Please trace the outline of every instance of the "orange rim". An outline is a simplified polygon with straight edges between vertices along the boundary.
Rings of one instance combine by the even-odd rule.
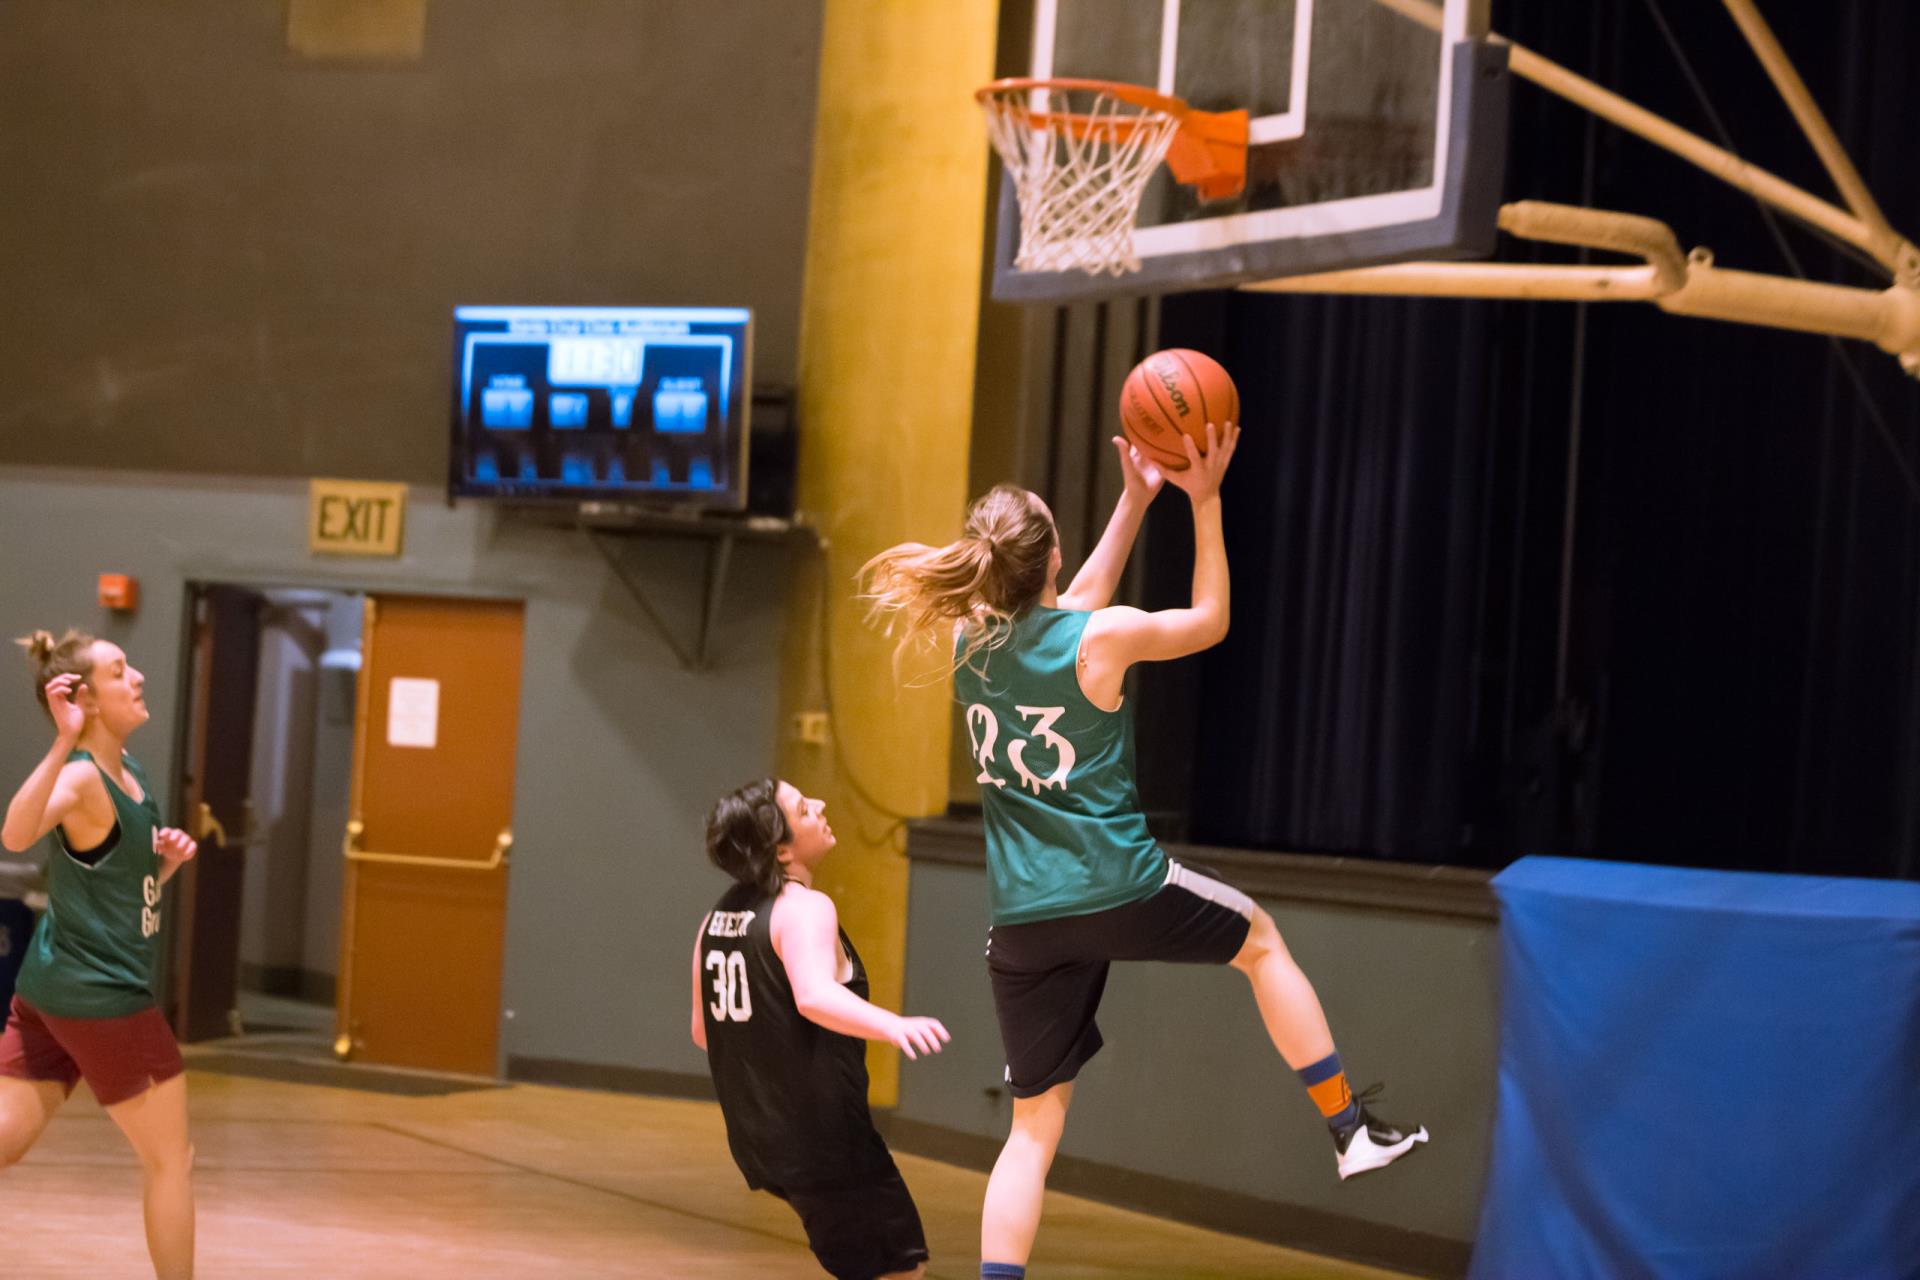
[[[984,107],[989,100],[1012,94],[1028,94],[1040,88],[1089,92],[1111,96],[1146,111],[1159,111],[1184,124],[1196,111],[1177,98],[1139,84],[1128,84],[1123,81],[1036,81],[1030,77],[1009,77],[991,84],[982,84],[973,91],[973,99]],[[1024,111],[1032,129],[1071,129],[1078,136],[1087,136],[1087,132],[1131,132],[1134,123],[1094,117],[1082,111]]]
[[[1045,79],[1014,77],[994,81],[975,90],[976,101],[984,107],[1018,93],[1046,90],[1100,92],[1147,111],[1173,117],[1178,131],[1165,159],[1176,180],[1196,188],[1203,199],[1229,198],[1244,189],[1249,111],[1209,112],[1194,109],[1183,100],[1137,84],[1078,78]],[[1129,140],[1141,122],[1094,117],[1085,113],[1040,111],[1018,108],[1033,129],[1065,129],[1081,139],[1103,136]]]

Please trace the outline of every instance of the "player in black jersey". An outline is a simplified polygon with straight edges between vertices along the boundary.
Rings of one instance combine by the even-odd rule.
[[[836,1280],[921,1277],[929,1256],[917,1209],[869,1113],[863,1040],[886,1040],[911,1058],[938,1051],[950,1037],[937,1019],[896,1015],[869,1003],[865,968],[839,923],[832,899],[811,888],[814,869],[836,842],[819,802],[787,783],[765,778],[722,796],[707,818],[708,857],[736,881],[702,922],[693,955],[691,1035],[706,1050],[732,1153],[750,1188],[768,1190],[797,1210],[816,1258]]]

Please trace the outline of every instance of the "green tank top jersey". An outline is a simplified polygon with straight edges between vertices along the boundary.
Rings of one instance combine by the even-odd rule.
[[[127,1016],[156,1004],[153,981],[161,917],[159,875],[163,864],[155,850],[155,835],[162,818],[142,768],[129,756],[123,759],[144,797],[136,803],[103,772],[99,773],[114,806],[117,824],[112,850],[91,866],[75,859],[60,827],[53,832],[55,847],[48,864],[48,906],[36,929],[18,978],[17,990],[33,1007],[57,1017],[100,1018]],[[91,761],[90,753],[76,750],[68,759]]]
[[[956,671],[956,695],[966,708],[966,724],[980,784],[985,824],[991,922],[1002,925],[1094,913],[1140,900],[1161,888],[1168,870],[1167,858],[1148,830],[1135,786],[1132,712],[1127,705],[1111,713],[1092,704],[1080,687],[1076,669],[1081,639],[1091,613],[1034,606],[1018,617],[1005,644],[981,653]]]

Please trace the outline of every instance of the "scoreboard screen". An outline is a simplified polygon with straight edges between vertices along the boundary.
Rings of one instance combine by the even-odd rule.
[[[640,502],[738,509],[744,503],[750,402],[751,312],[743,308],[616,308],[464,306],[456,308],[450,489],[454,496]]]

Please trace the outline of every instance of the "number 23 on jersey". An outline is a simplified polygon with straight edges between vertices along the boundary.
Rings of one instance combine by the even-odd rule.
[[[1027,721],[1026,732],[1039,740],[1040,744],[1055,754],[1056,764],[1052,772],[1043,777],[1033,772],[1024,757],[1029,740],[1016,738],[1007,748],[1006,759],[1020,785],[1038,795],[1046,789],[1066,790],[1078,757],[1072,743],[1052,730],[1065,711],[1065,707],[1041,707],[1017,706],[1013,709]],[[993,769],[1002,726],[992,709],[980,702],[967,707],[966,721],[974,759],[981,767],[977,783],[1003,788],[1008,784]]]

